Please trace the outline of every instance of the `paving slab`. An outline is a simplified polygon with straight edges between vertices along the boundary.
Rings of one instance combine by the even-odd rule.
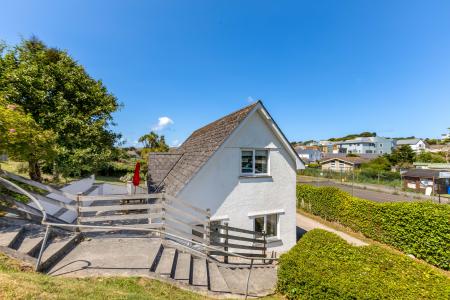
[[[50,270],[49,274],[56,276],[78,277],[101,276],[148,276],[149,271],[153,263],[154,254],[161,245],[160,239],[155,239],[143,237],[137,237],[129,238],[123,237],[119,238],[115,237],[105,237],[84,240],[79,244]]]

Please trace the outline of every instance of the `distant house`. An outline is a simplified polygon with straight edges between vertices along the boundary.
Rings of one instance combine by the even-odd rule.
[[[366,154],[391,154],[394,146],[394,140],[382,137],[359,137],[354,139],[334,143],[337,147],[339,153]]]
[[[365,163],[370,161],[370,159],[359,157],[346,157],[338,156],[336,157],[330,157],[325,159],[320,162],[321,166],[321,169],[326,171],[343,172],[351,172],[355,169],[360,167],[362,163]]]
[[[429,147],[429,145],[423,140],[419,138],[415,138],[413,139],[406,139],[396,140],[395,145],[396,143],[396,147],[400,147],[404,145],[409,145],[413,151],[417,152],[421,152],[426,151]]]
[[[447,194],[449,190],[450,182],[449,176],[450,172],[447,170],[421,169],[410,169],[402,174],[403,183],[405,188],[413,189],[421,192],[425,192],[427,188],[431,188],[432,193]]]
[[[318,150],[308,149],[295,149],[299,156],[304,161],[308,163],[319,161],[321,160],[323,156],[322,152]]]
[[[188,139],[178,148],[167,153],[150,153],[149,157],[148,176],[149,192],[162,191],[200,208],[211,209],[211,221],[216,224],[227,223],[231,226],[256,231],[265,231],[268,237],[268,250],[280,252],[286,251],[296,244],[296,171],[304,168],[304,164],[261,102],[259,101],[194,131]],[[196,226],[195,221],[191,225]]]

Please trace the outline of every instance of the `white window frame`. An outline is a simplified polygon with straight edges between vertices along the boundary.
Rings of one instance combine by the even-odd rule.
[[[269,213],[262,215],[258,215],[252,216],[253,230],[254,231],[256,231],[255,220],[256,218],[260,218],[263,217],[264,219],[264,231],[267,235],[267,216],[270,215],[276,215],[277,217],[276,231],[276,235],[268,237],[267,236],[267,240],[280,240],[280,213]]]
[[[257,177],[262,176],[262,177],[266,176],[270,176],[270,149],[260,148],[241,148],[240,151],[240,163],[239,168],[240,176],[246,176]],[[255,173],[255,165],[256,161],[255,156],[256,151],[260,151],[259,150],[263,151],[267,151],[267,173]],[[242,170],[242,152],[245,151],[252,151],[253,154],[252,159],[252,164],[253,162],[252,169],[252,173],[243,173]]]

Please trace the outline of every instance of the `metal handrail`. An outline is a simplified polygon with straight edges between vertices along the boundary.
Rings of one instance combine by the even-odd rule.
[[[244,259],[250,260],[250,265],[249,274],[247,279],[246,292],[246,299],[248,295],[248,288],[251,272],[255,258],[242,255],[216,248],[206,244],[185,238],[169,232],[156,229],[131,227],[117,226],[94,225],[66,224],[47,222],[47,214],[44,208],[36,198],[24,189],[12,182],[0,176],[0,181],[1,181],[12,186],[29,198],[42,212],[42,217],[41,224],[46,226],[46,230],[39,254],[36,263],[35,270],[38,271],[47,240],[52,226],[56,227],[81,228],[92,228],[109,229],[133,231],[140,231],[157,233],[172,237],[189,243],[198,245],[204,248],[205,250],[216,251],[232,256]],[[278,258],[264,258],[264,260],[271,261],[278,261]],[[183,247],[185,245],[179,244]]]

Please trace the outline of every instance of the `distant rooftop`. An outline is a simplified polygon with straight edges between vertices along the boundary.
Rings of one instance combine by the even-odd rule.
[[[396,140],[396,144],[399,145],[414,145],[418,143],[418,142],[422,140],[423,139],[417,138],[413,138],[415,139],[406,139]]]

